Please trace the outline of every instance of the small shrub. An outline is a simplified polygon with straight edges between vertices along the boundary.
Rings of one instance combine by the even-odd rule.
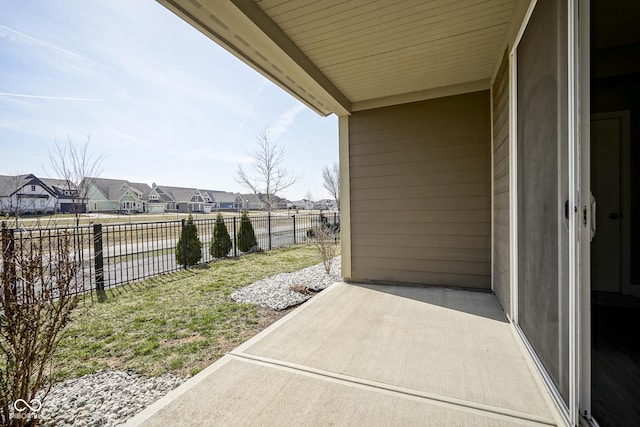
[[[71,233],[65,232],[57,237],[55,244],[44,243],[36,232],[23,234],[19,240],[15,238],[12,230],[6,229],[3,222],[0,240],[0,369],[0,425],[7,426],[37,425],[37,410],[22,413],[22,418],[15,417],[14,406],[18,399],[31,403],[38,393],[45,399],[53,383],[51,372],[55,352],[66,328],[72,320],[71,315],[80,300],[78,282],[74,279],[83,267],[75,255],[78,248],[75,244],[77,236]]]
[[[333,259],[336,255],[338,247],[336,243],[336,235],[332,227],[328,227],[322,224],[312,229],[308,230],[307,236],[311,238],[315,247],[317,248],[324,268],[327,274],[331,274],[331,268]]]
[[[200,260],[202,256],[202,244],[197,235],[197,228],[193,221],[193,219],[190,214],[183,227],[180,238],[176,246],[176,260],[178,264],[185,264],[188,266],[196,265]]]
[[[242,252],[259,251],[257,241],[251,221],[246,210],[243,211],[237,237],[238,241],[238,247]]]
[[[215,224],[214,228],[213,237],[210,248],[210,254],[215,258],[222,258],[227,256],[232,247],[232,244],[229,233],[221,213],[218,213]]]

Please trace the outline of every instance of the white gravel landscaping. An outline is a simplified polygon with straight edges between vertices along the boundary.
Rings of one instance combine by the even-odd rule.
[[[240,303],[254,303],[271,309],[280,311],[292,306],[298,305],[313,297],[312,293],[305,294],[291,289],[300,286],[314,292],[321,291],[335,282],[341,281],[340,256],[333,259],[331,270],[331,274],[327,274],[322,263],[297,271],[289,273],[282,273],[253,283],[238,290],[230,295],[233,300]]]
[[[108,370],[55,384],[42,404],[42,408],[38,415],[44,426],[115,426],[121,424],[170,391],[182,384],[187,379],[170,374],[151,378],[146,378],[132,371]],[[333,283],[341,280],[340,257],[336,257],[332,263],[331,274],[327,274],[321,263],[295,272],[279,274],[246,286],[233,293],[230,297],[236,302],[253,303],[276,310],[281,310],[303,303],[312,297],[313,293],[321,291]],[[300,290],[310,290],[306,294],[291,289],[292,286]]]
[[[47,397],[43,402],[42,408],[38,415],[44,426],[117,426],[184,382],[186,378],[168,374],[157,377],[147,378],[133,372],[116,370],[108,370],[55,384]]]

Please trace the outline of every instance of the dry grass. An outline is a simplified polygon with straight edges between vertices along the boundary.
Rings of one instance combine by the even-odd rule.
[[[174,221],[187,218],[189,214],[185,213],[175,213],[153,214],[144,213],[144,214],[123,215],[111,214],[101,214],[98,216],[91,214],[81,216],[80,225],[85,226],[95,223],[108,224],[121,224],[168,221]],[[18,220],[18,227],[56,227],[75,226],[75,216],[72,214],[56,214],[54,215],[45,215],[37,217],[29,216],[20,217]],[[193,219],[215,219],[217,212],[215,211],[208,214],[200,213],[192,213]],[[222,214],[224,218],[240,217],[240,212],[223,211]],[[280,210],[274,212],[273,215],[291,215],[297,212],[294,210]],[[14,217],[4,217],[0,220],[6,221],[9,227],[14,227],[16,224]],[[297,214],[316,214],[320,212],[316,210],[299,210]],[[262,211],[249,211],[250,217],[267,215]]]

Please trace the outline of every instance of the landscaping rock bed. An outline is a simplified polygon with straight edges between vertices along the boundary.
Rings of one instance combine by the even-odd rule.
[[[168,374],[157,377],[146,378],[131,371],[108,370],[55,384],[47,397],[43,402],[42,409],[38,415],[44,426],[115,426],[122,423],[158,399],[184,382],[186,378]]]
[[[310,299],[315,292],[319,292],[335,282],[341,281],[340,257],[335,257],[332,263],[331,274],[327,274],[322,263],[298,271],[287,273],[282,273],[253,283],[238,290],[230,295],[233,300],[240,303],[254,303],[271,309],[280,311],[292,306],[298,305]]]

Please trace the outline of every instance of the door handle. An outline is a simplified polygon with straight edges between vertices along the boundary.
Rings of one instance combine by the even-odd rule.
[[[591,200],[590,206],[591,210],[591,239],[592,241],[596,233],[596,200],[592,193],[590,196]]]
[[[619,218],[619,215],[616,213],[611,213],[609,216],[610,219],[615,220]]]

